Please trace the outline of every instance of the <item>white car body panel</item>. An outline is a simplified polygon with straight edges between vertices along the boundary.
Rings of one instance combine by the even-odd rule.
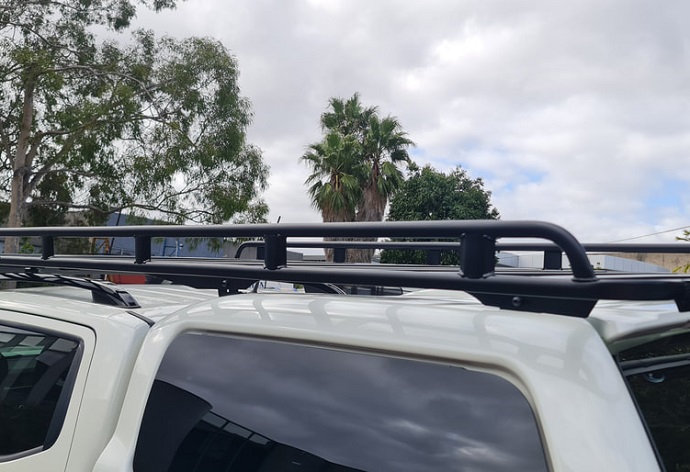
[[[644,428],[621,375],[606,346],[590,323],[586,320],[559,316],[498,311],[469,300],[455,307],[442,302],[437,305],[425,297],[377,298],[316,295],[249,294],[223,298],[198,305],[164,320],[152,328],[143,345],[132,376],[115,434],[94,470],[101,472],[130,471],[140,422],[150,387],[165,350],[178,335],[187,331],[210,331],[278,339],[343,349],[373,351],[386,355],[410,357],[453,363],[499,375],[513,382],[533,405],[552,471],[624,470],[646,472],[660,469]]]

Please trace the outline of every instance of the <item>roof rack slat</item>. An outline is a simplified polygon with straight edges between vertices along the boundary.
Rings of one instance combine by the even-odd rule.
[[[151,239],[152,239],[150,235],[143,235],[139,234],[134,236],[135,244],[135,264],[143,264],[151,260],[152,255],[151,250]]]

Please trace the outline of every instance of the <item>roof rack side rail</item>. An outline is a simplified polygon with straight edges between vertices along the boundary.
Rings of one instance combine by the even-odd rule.
[[[151,258],[150,242],[152,237],[226,238],[233,237],[263,238],[266,243],[266,268],[272,270],[284,267],[287,262],[287,237],[389,237],[412,238],[449,238],[465,242],[459,246],[464,255],[461,259],[461,270],[464,277],[479,278],[493,271],[494,260],[495,242],[497,238],[537,238],[552,242],[567,255],[575,280],[594,280],[595,276],[584,249],[571,233],[559,226],[549,223],[537,221],[467,220],[446,220],[444,221],[393,222],[324,223],[302,224],[263,224],[184,226],[156,225],[108,227],[54,227],[0,228],[0,236],[83,237],[134,237],[137,242],[137,251],[135,262],[142,264]]]
[[[9,280],[17,282],[24,282],[68,286],[84,289],[91,291],[94,302],[107,305],[129,308],[140,308],[140,306],[131,294],[126,291],[97,281],[63,275],[53,274],[45,274],[37,273],[34,268],[25,272],[21,272],[18,270],[14,272],[0,272],[0,280]]]
[[[382,241],[325,241],[321,242],[309,241],[289,241],[287,247],[297,249],[334,249],[341,253],[346,249],[420,250],[427,252],[427,265],[440,265],[440,255],[442,251],[460,252],[457,243],[432,241],[398,241],[384,240]],[[655,254],[690,254],[690,244],[676,243],[581,243],[587,254],[596,253],[632,253]],[[501,243],[497,242],[495,248],[497,252],[510,251],[544,252],[544,269],[562,270],[562,250],[558,245],[541,243]],[[242,242],[236,250],[235,257],[240,260],[250,248],[256,248],[256,259],[263,259],[264,242],[260,240]],[[342,256],[339,260],[334,257],[334,262],[345,262]]]

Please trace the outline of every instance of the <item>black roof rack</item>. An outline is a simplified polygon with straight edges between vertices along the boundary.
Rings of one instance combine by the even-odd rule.
[[[315,248],[327,248],[334,249],[334,262],[339,263],[345,262],[345,250],[350,249],[418,250],[426,252],[426,265],[441,265],[441,252],[459,252],[460,247],[457,243],[430,241],[401,241],[381,240],[379,241],[325,241],[321,242],[305,241],[288,242],[287,247],[296,249]],[[674,243],[581,243],[587,254],[598,253],[633,253],[656,254],[690,254],[690,244]],[[511,251],[542,252],[544,256],[543,269],[554,270],[563,270],[562,259],[563,250],[555,244],[535,243],[500,243],[496,242],[495,248],[497,252]],[[235,253],[235,258],[239,259],[243,257],[249,248],[257,248],[257,259],[264,259],[265,243],[261,241],[255,240],[241,243]]]
[[[315,284],[324,283],[370,285],[394,285],[406,287],[465,290],[487,305],[520,310],[545,312],[586,317],[598,300],[674,300],[680,311],[690,311],[690,276],[674,274],[652,275],[595,275],[584,247],[567,231],[556,225],[535,221],[472,220],[468,221],[442,221],[363,223],[282,224],[191,226],[168,226],[0,228],[0,236],[42,237],[42,252],[40,256],[15,255],[0,256],[0,267],[16,268],[29,267],[33,270],[79,270],[103,273],[139,273],[175,280],[192,278],[199,281],[198,286],[215,287],[228,293],[257,280],[268,280]],[[321,265],[288,264],[287,248],[294,245],[287,238],[325,238],[400,238],[453,240],[460,255],[460,271],[451,273],[446,270],[410,270],[382,265]],[[155,237],[203,238],[262,238],[266,255],[262,264],[234,259],[195,261],[151,257],[151,240]],[[571,270],[568,276],[499,274],[495,272],[495,252],[502,247],[495,242],[500,238],[533,238],[548,241],[550,250],[566,253]],[[133,237],[135,242],[135,255],[132,259],[98,256],[55,256],[54,239],[64,237]]]
[[[75,277],[53,274],[44,274],[38,273],[33,269],[27,269],[26,272],[8,272],[0,274],[0,280],[10,280],[15,282],[19,282],[37,284],[46,284],[68,286],[91,290],[93,301],[97,303],[121,307],[132,308],[140,308],[140,306],[132,296],[127,292],[116,287],[105,284],[98,281]]]

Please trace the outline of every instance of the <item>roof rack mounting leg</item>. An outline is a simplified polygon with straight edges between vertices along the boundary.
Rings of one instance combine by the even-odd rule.
[[[495,269],[495,248],[496,242],[494,238],[483,234],[475,233],[464,233],[460,239],[461,243],[460,250],[460,272],[461,276],[473,279],[478,279],[492,274]]]
[[[48,235],[44,235],[41,237],[42,241],[42,247],[41,260],[47,260],[55,255],[54,246],[54,238]]]
[[[266,269],[273,270],[287,266],[287,242],[285,236],[278,234],[264,234],[265,248],[265,255],[264,264]]]
[[[137,235],[134,237],[135,243],[135,264],[143,264],[146,262],[151,260],[151,236]]]

